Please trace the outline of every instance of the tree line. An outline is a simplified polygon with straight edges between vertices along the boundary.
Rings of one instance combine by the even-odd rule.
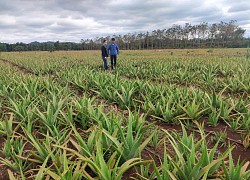
[[[179,25],[175,24],[171,27],[167,29],[160,29],[154,30],[150,32],[130,33],[122,35],[116,35],[104,37],[99,37],[87,39],[82,39],[79,43],[71,42],[45,42],[43,43],[35,42],[27,44],[23,43],[8,44],[6,43],[0,43],[0,51],[43,51],[66,50],[95,50],[100,49],[100,46],[103,39],[110,39],[114,37],[119,45],[120,49],[127,50],[147,49],[184,48],[234,48],[249,47],[250,43],[250,38],[245,38],[244,35],[246,30],[237,25],[237,21],[233,20],[227,22],[223,22],[210,24],[203,22],[197,25],[193,25],[187,22],[185,25]]]

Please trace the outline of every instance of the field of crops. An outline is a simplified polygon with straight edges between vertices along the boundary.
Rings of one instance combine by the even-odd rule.
[[[116,180],[123,179],[160,180],[177,179],[181,180],[216,179],[236,180],[241,179],[250,179],[250,61],[248,49],[203,49],[201,50],[167,50],[121,51],[116,69],[112,71],[103,71],[100,51],[29,52],[0,53],[0,163],[0,179],[62,179],[66,180],[89,179]]]

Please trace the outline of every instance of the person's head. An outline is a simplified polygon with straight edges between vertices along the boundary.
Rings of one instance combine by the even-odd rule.
[[[111,41],[114,45],[115,41],[115,38],[111,38]]]
[[[103,44],[107,44],[107,40],[105,38],[103,41]]]

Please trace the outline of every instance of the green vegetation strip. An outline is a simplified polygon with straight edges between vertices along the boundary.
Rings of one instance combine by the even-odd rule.
[[[96,63],[76,61],[72,64],[68,57],[63,61],[57,60],[53,66],[46,60],[42,66],[36,67],[34,73],[40,75],[53,74],[55,78],[48,78],[21,73],[6,65],[1,66],[0,72],[1,80],[0,92],[1,110],[1,117],[0,132],[4,141],[2,151],[1,162],[9,167],[9,178],[56,179],[122,179],[131,167],[137,167],[130,176],[139,179],[207,179],[211,178],[228,179],[246,179],[250,178],[250,173],[247,169],[249,162],[233,162],[232,153],[232,147],[228,147],[224,153],[218,153],[219,139],[214,143],[213,148],[209,147],[204,128],[201,124],[205,118],[210,125],[215,126],[220,122],[225,122],[235,131],[243,134],[246,139],[249,135],[249,94],[242,98],[233,99],[223,96],[224,89],[217,93],[216,89],[207,94],[196,90],[192,91],[185,87],[181,88],[174,83],[165,83],[157,85],[149,80],[136,79],[131,81],[122,79],[121,69],[117,69],[116,73],[100,72]],[[154,128],[153,124],[148,124],[146,118],[150,117],[170,124],[180,124],[182,133],[170,132],[163,130],[159,131]],[[162,160],[158,163],[154,160],[144,160],[144,148],[163,148]],[[106,110],[104,105],[96,104],[98,98],[104,99],[110,104],[115,104],[129,112],[123,116],[116,112]],[[193,126],[197,121],[201,138],[196,138],[194,133],[188,134],[183,124],[187,127]],[[29,69],[26,65],[34,67],[31,61],[22,66]],[[72,89],[82,93],[82,96],[76,95]],[[47,61],[49,69],[43,70]],[[37,59],[37,66],[43,60]],[[138,59],[137,64],[144,63]],[[247,139],[244,145],[248,148]],[[15,64],[21,63],[16,60]],[[145,115],[140,114],[141,110]]]

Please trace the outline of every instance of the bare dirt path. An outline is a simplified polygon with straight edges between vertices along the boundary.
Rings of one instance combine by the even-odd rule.
[[[15,63],[5,59],[0,58],[0,62],[1,60],[2,62],[10,65],[14,67],[19,71],[25,74],[29,74],[36,75],[34,72],[26,68]]]

